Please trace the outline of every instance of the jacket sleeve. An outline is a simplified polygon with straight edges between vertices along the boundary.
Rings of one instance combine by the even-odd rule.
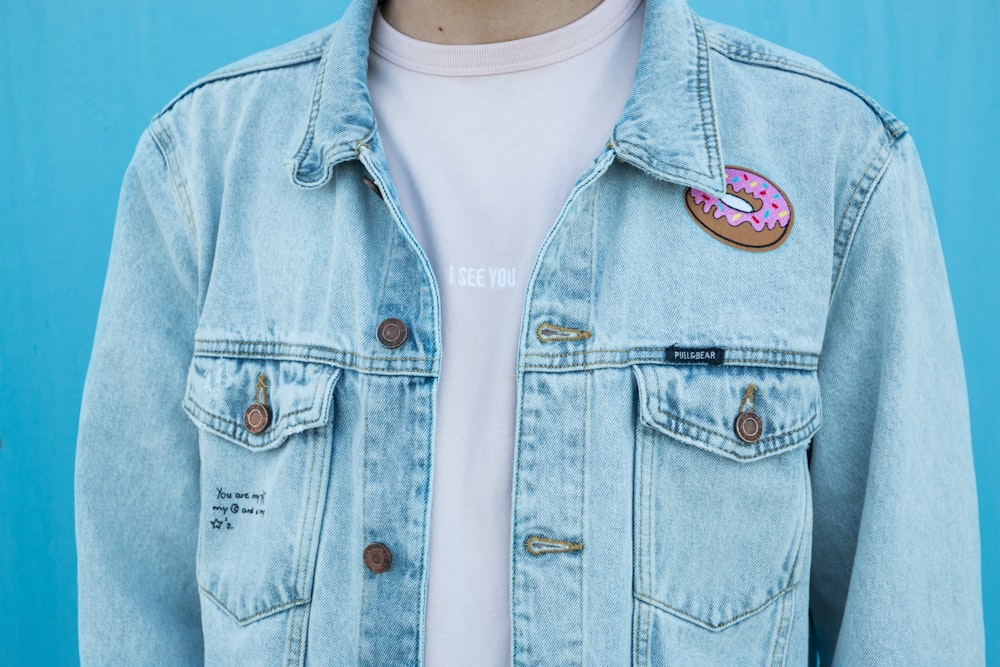
[[[84,383],[78,431],[75,476],[75,510],[78,563],[79,645],[82,665],[200,664],[203,658],[199,605],[195,576],[198,511],[199,463],[197,430],[181,408],[197,317],[197,274],[193,238],[161,148],[148,128],[141,136],[122,185],[94,341]]]
[[[811,577],[811,618],[822,665],[983,665],[984,651],[978,515],[965,378],[956,324],[936,223],[924,174],[911,136],[904,133],[874,163],[880,170],[870,190],[859,194],[857,222],[849,232],[846,255],[834,286],[819,369],[823,409],[822,426],[813,443],[811,462],[814,508],[814,538]]]

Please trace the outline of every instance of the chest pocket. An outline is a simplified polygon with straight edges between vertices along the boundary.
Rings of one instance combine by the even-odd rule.
[[[325,364],[290,360],[233,358],[196,355],[190,364],[183,409],[200,429],[201,478],[201,504],[197,572],[200,590],[241,625],[310,601],[320,522],[327,490],[328,471],[333,442],[334,390],[342,369]]]
[[[815,371],[739,366],[675,366],[650,364],[633,366],[638,389],[635,456],[634,595],[639,600],[713,631],[720,631],[756,613],[796,585],[802,572],[802,552],[811,518],[811,498],[806,455],[807,445],[820,424],[819,388]],[[751,443],[740,437],[735,424],[738,414],[751,410],[759,416],[762,430]],[[752,427],[740,431],[752,441]]]

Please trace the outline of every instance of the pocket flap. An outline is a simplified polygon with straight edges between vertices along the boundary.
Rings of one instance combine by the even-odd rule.
[[[819,427],[821,409],[818,380],[815,371],[746,366],[679,366],[659,364],[639,364],[633,366],[638,388],[639,412],[642,423],[679,441],[739,461],[748,461],[775,454],[807,443]],[[762,435],[754,442],[745,442],[736,433],[735,422],[750,384],[754,386],[752,407],[763,423]]]
[[[324,424],[332,417],[333,388],[342,371],[339,367],[321,363],[279,359],[235,358],[195,354],[189,367],[183,409],[196,424],[234,443],[252,450],[265,450],[279,447],[289,435]],[[271,413],[269,424],[260,433],[253,433],[244,425],[244,413],[251,404],[263,400],[258,389],[258,379],[263,374],[266,385],[266,401]]]

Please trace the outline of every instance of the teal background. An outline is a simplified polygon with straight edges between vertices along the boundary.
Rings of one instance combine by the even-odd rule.
[[[188,82],[226,63],[336,21],[346,5],[345,0],[282,2],[271,0],[154,3],[137,0],[0,0],[0,333],[0,665],[69,665],[77,663],[73,507],[73,461],[79,404],[107,261],[120,182],[139,135],[152,115]],[[814,57],[879,100],[909,125],[921,154],[935,204],[958,320],[969,386],[982,527],[985,607],[989,663],[1000,665],[1000,539],[995,530],[1000,509],[1000,438],[997,434],[1000,399],[1000,347],[996,342],[1000,313],[1000,225],[993,160],[1000,156],[1000,77],[996,77],[996,35],[1000,25],[998,0],[967,0],[949,5],[931,0],[840,0],[836,2],[691,0],[692,7],[703,16],[730,23]],[[136,508],[137,512],[154,511],[169,519],[170,508]]]

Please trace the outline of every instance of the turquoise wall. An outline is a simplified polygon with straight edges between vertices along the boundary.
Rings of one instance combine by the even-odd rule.
[[[0,331],[0,665],[70,665],[76,662],[75,577],[72,476],[79,401],[97,314],[120,182],[136,141],[150,117],[186,83],[223,64],[328,24],[341,14],[345,1],[216,0],[155,3],[132,0],[0,0]],[[969,384],[983,532],[984,592],[990,661],[1000,665],[1000,538],[994,530],[1000,510],[1000,444],[996,419],[1000,412],[1000,347],[996,342],[1000,314],[1000,223],[990,211],[996,197],[990,160],[1000,154],[1000,78],[994,73],[1000,5],[996,0],[967,0],[949,5],[929,0],[841,0],[837,2],[692,0],[692,7],[705,17],[731,23],[814,57],[868,92],[908,123],[919,147],[935,203],[956,307]],[[169,508],[136,508],[137,515],[150,511],[169,515]]]

